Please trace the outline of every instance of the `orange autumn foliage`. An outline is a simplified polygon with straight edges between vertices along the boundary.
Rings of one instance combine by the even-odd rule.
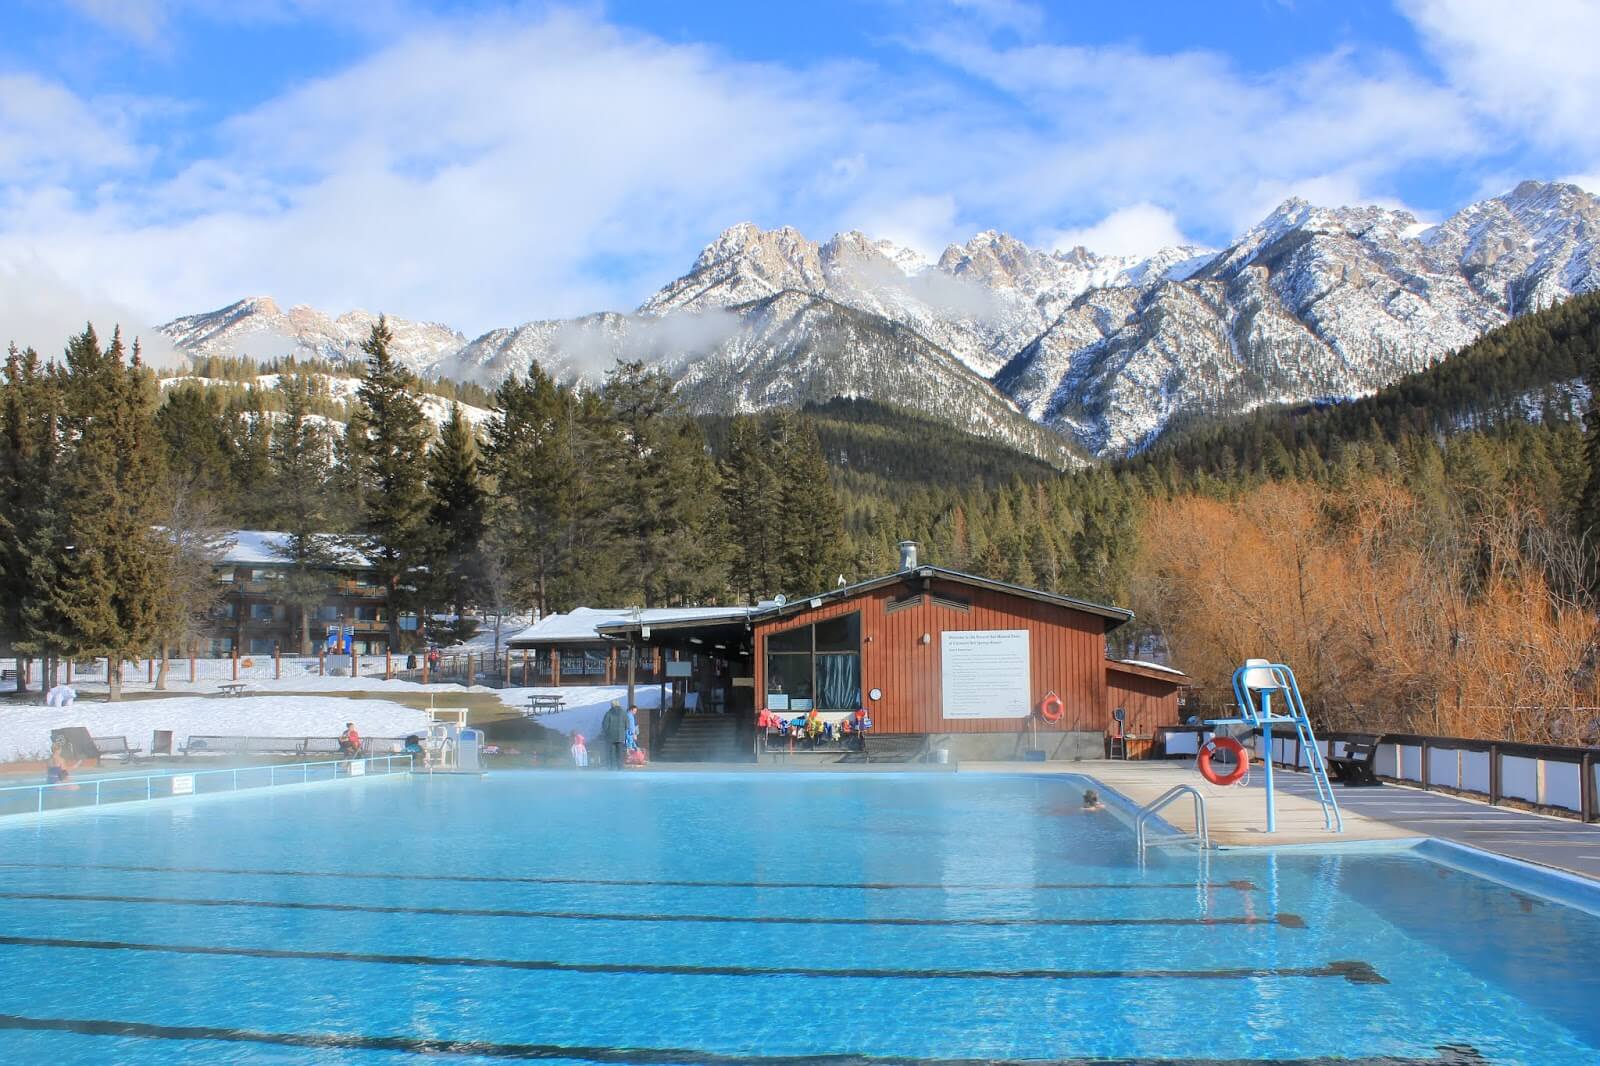
[[[1587,564],[1580,546],[1549,524],[1539,509],[1515,501],[1426,503],[1395,482],[1376,478],[1340,489],[1297,482],[1268,483],[1227,501],[1188,495],[1152,504],[1142,525],[1134,604],[1213,703],[1226,699],[1230,674],[1245,658],[1264,657],[1292,665],[1312,714],[1326,727],[1557,743],[1583,743],[1596,733],[1596,620],[1583,588]]]

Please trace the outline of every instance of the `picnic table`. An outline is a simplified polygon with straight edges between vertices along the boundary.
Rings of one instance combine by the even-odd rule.
[[[529,696],[526,709],[525,716],[535,717],[547,714],[557,713],[565,709],[564,697],[551,694],[535,694]]]
[[[244,683],[237,682],[220,684],[218,687],[224,697],[236,697],[241,696],[244,691],[248,686]]]

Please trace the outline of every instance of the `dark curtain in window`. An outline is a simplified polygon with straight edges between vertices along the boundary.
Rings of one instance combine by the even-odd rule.
[[[824,654],[816,655],[816,674],[821,708],[832,710],[854,710],[860,708],[860,678],[859,655],[850,653]]]

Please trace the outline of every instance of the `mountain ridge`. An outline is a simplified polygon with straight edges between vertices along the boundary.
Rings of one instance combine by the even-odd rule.
[[[537,361],[565,381],[595,382],[617,358],[643,359],[673,376],[696,412],[721,413],[850,397],[897,404],[994,438],[1058,465],[1137,452],[1177,419],[1276,404],[1360,396],[1460,349],[1499,323],[1600,285],[1600,200],[1576,186],[1529,181],[1429,225],[1408,212],[1380,206],[1322,207],[1291,197],[1221,251],[1181,245],[1144,258],[1101,256],[1087,249],[1041,250],[993,229],[946,248],[936,259],[853,230],[816,242],[793,227],[730,226],[703,248],[690,268],[628,312],[610,311],[494,329],[470,340],[440,324],[392,319],[398,356],[420,374],[490,384]],[[248,344],[276,345],[337,362],[354,360],[372,315],[357,310],[335,317],[258,298],[160,327],[180,350],[202,354],[247,353]]]

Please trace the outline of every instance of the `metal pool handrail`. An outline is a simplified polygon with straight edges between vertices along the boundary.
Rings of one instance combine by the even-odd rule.
[[[1138,850],[1142,856],[1146,846],[1146,822],[1185,792],[1193,797],[1197,841],[1201,849],[1209,848],[1209,833],[1205,798],[1198,790],[1188,784],[1181,784],[1173,787],[1139,811],[1136,820],[1136,839]]]
[[[86,792],[93,786],[92,801],[72,806],[87,807],[179,796],[202,794],[196,779],[228,776],[230,787],[222,791],[239,791],[239,773],[250,774],[268,770],[267,788],[282,784],[308,783],[311,779],[311,770],[316,767],[333,766],[335,780],[341,765],[361,766],[349,776],[364,776],[374,764],[382,763],[381,777],[397,772],[394,763],[403,760],[405,772],[413,770],[413,757],[408,754],[393,754],[353,759],[322,760],[285,764],[271,764],[193,771],[172,771],[142,775],[120,775],[60,782],[0,787],[0,797],[14,793],[36,792],[37,798],[33,813],[43,813],[45,792]],[[103,800],[103,785],[131,785],[144,782],[144,795],[139,797],[136,787],[132,789],[133,795]],[[187,786],[181,790],[174,788],[157,793],[153,782],[188,778]]]

